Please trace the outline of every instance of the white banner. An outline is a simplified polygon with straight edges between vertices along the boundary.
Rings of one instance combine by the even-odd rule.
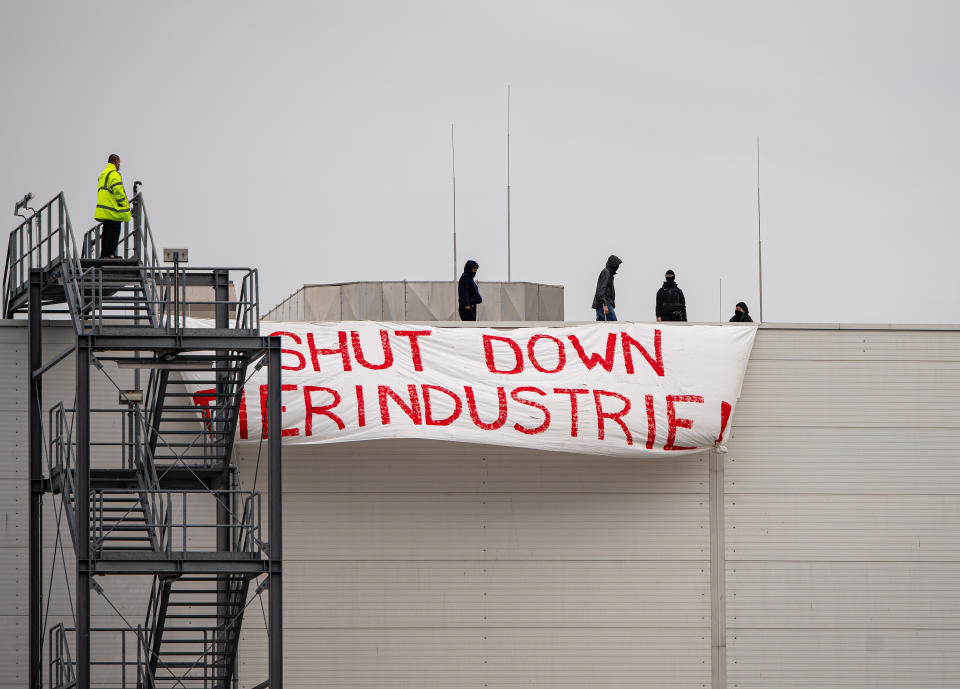
[[[419,438],[513,446],[568,452],[627,456],[695,452],[724,444],[756,333],[756,326],[604,323],[571,327],[508,329],[443,327],[362,321],[326,323],[261,323],[261,332],[282,337],[282,442],[294,445],[392,438]],[[265,366],[249,378],[244,393],[237,442],[260,441],[266,409],[267,370]],[[209,404],[214,391],[189,380],[209,378],[209,372],[183,375],[198,408]]]

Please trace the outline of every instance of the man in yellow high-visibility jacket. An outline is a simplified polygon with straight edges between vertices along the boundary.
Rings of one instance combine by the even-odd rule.
[[[116,154],[111,154],[108,159],[108,164],[99,177],[97,201],[94,219],[102,223],[102,230],[100,242],[100,258],[117,258],[116,253],[121,230],[121,223],[131,219],[131,209],[123,185],[120,173],[120,157]]]

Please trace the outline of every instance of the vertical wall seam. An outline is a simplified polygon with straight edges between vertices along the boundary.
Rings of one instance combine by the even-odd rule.
[[[711,689],[727,689],[726,666],[726,610],[725,559],[724,476],[724,456],[713,450],[709,450],[709,508],[710,530],[710,577],[711,601]]]

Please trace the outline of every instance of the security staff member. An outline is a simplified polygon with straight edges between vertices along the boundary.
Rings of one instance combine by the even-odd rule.
[[[131,219],[131,213],[129,203],[124,189],[120,172],[120,157],[116,154],[111,154],[108,159],[108,164],[99,177],[97,201],[94,219],[102,223],[100,258],[117,258],[116,253],[121,230],[121,223]]]

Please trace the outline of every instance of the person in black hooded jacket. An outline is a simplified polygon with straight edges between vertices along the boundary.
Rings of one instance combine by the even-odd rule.
[[[623,262],[616,256],[610,254],[604,268],[599,275],[592,307],[596,312],[596,321],[617,321],[615,310],[615,297],[614,278],[619,266]]]
[[[686,307],[684,294],[675,281],[675,275],[673,270],[667,270],[665,274],[665,280],[662,287],[658,291],[656,297],[656,313],[657,321],[687,321]]]
[[[465,263],[463,274],[459,277],[458,288],[458,313],[462,321],[477,321],[477,305],[483,302],[474,278],[480,265],[475,260],[469,260]]]
[[[739,302],[736,304],[734,316],[729,319],[729,322],[753,322],[752,318],[749,314],[749,310],[747,306],[744,302]]]

